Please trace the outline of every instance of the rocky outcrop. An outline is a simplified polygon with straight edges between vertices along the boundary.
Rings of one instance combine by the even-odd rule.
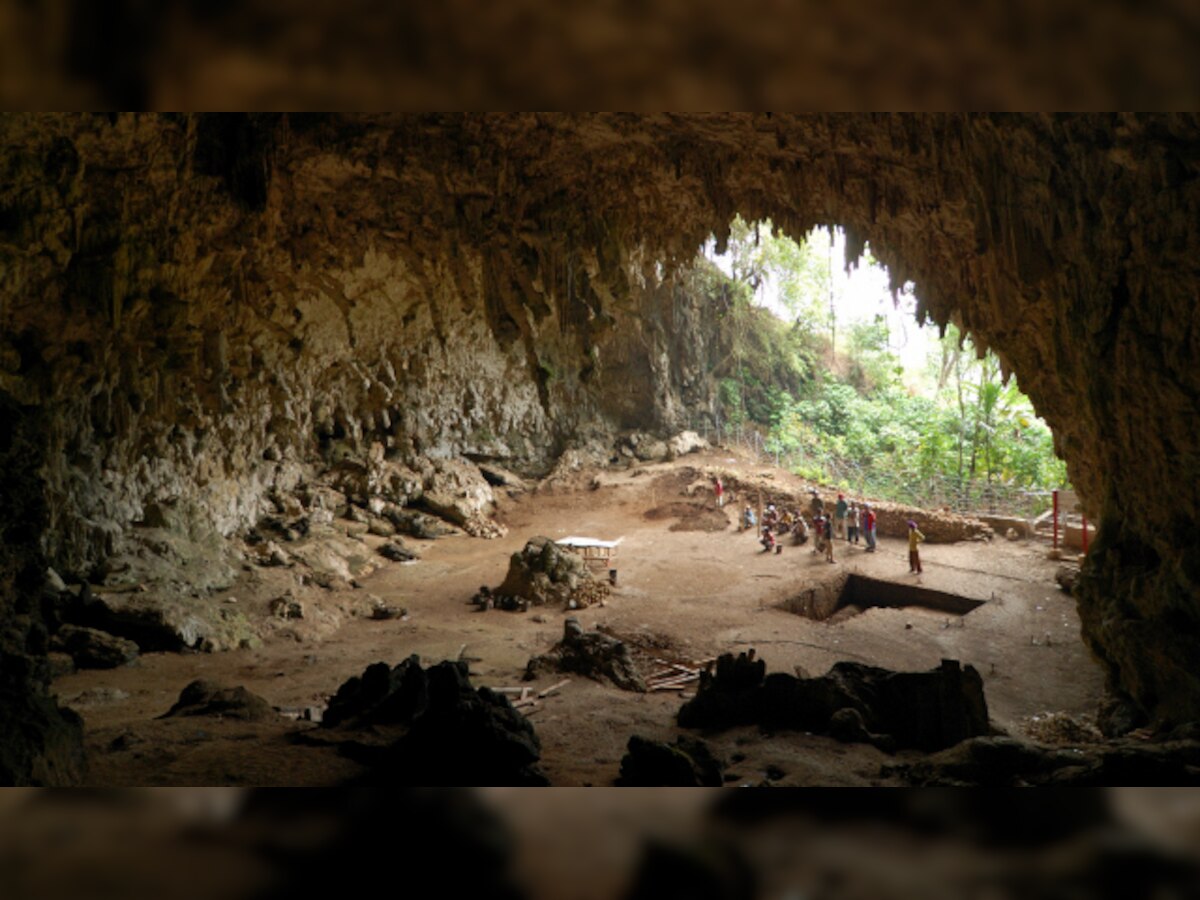
[[[608,680],[619,689],[643,693],[648,689],[646,683],[634,661],[628,645],[618,638],[598,630],[587,633],[576,618],[568,617],[564,623],[563,639],[547,653],[534,656],[528,661],[523,679],[529,682],[550,672],[574,673],[598,680]]]
[[[494,596],[516,598],[534,606],[549,604],[565,608],[572,604],[585,605],[584,599],[592,595],[595,581],[583,558],[579,555],[563,548],[550,538],[539,536],[530,539],[522,550],[512,554],[508,571],[503,582],[489,592]]]
[[[66,625],[58,631],[51,645],[55,649],[67,653],[78,668],[115,668],[126,664],[137,658],[139,651],[138,646],[132,641],[90,628]]]
[[[368,666],[361,676],[355,676],[343,683],[331,699],[322,719],[322,725],[328,729],[348,724],[356,727],[386,724],[410,724],[415,716],[425,708],[428,702],[428,681],[417,656],[413,655],[392,668],[385,663],[376,663]]]
[[[351,678],[338,689],[323,717],[322,726],[340,732],[357,729],[395,728],[403,732],[386,746],[365,749],[354,741],[346,743],[351,752],[356,753],[371,769],[366,781],[397,785],[542,786],[549,783],[538,767],[541,745],[530,722],[501,694],[471,686],[466,664],[447,661],[423,669],[415,655],[392,668],[381,662],[367,668],[361,677]]]
[[[714,757],[706,744],[701,740],[683,734],[670,744],[634,735],[628,741],[626,754],[622,759],[617,786],[630,787],[720,787],[723,783],[721,763]]]
[[[385,462],[415,473],[427,461],[485,459],[539,475],[564,451],[591,447],[593,434],[632,430],[664,435],[703,420],[712,407],[711,367],[722,341],[716,311],[680,290],[671,275],[713,231],[721,241],[735,211],[799,235],[818,222],[841,222],[854,258],[866,239],[898,284],[917,283],[921,318],[958,323],[979,345],[993,348],[1051,426],[1090,519],[1104,522],[1076,588],[1085,639],[1108,669],[1111,684],[1163,723],[1200,718],[1200,679],[1192,652],[1200,635],[1200,552],[1193,543],[1200,488],[1195,254],[1200,207],[1194,161],[1200,117],[1187,115],[514,115],[294,116],[9,115],[0,120],[3,171],[0,204],[0,398],[9,413],[38,423],[33,483],[49,501],[37,528],[50,561],[68,580],[88,573],[113,552],[132,523],[170,519],[196,539],[245,530],[265,511],[267,496],[299,486],[310,467]],[[1144,500],[1169,485],[1169,515]],[[404,470],[388,490],[412,499]]]
[[[748,652],[735,657],[728,653],[718,658],[715,674],[702,673],[699,691],[679,710],[678,723],[686,728],[720,728],[756,724],[768,730],[793,729],[828,733],[842,741],[869,742],[887,751],[908,747],[928,751],[949,747],[967,738],[990,733],[981,677],[972,666],[961,667],[957,661],[944,660],[940,668],[927,672],[896,672],[851,662],[837,662],[825,676],[803,679],[781,673],[765,674],[765,665]]]
[[[202,716],[260,722],[277,717],[276,711],[266,700],[242,687],[227,688],[203,679],[191,682],[184,688],[175,704],[159,718],[189,717]]]
[[[0,541],[0,786],[57,785],[79,783],[86,771],[82,740],[82,720],[72,710],[61,708],[47,690],[52,671],[48,651],[48,630],[43,608],[52,612],[57,598],[52,590],[43,603],[47,567],[38,540],[47,523],[47,512],[37,473],[43,447],[36,411],[18,408],[0,391],[0,497],[4,497]]]
[[[1050,748],[1005,737],[977,737],[915,763],[885,768],[885,774],[895,775],[916,786],[970,786],[1003,787],[1038,785],[1071,786],[1107,786],[1117,784],[1135,786],[1200,786],[1200,743],[1193,738],[1149,743],[1138,741],[1114,741],[1069,748]]]

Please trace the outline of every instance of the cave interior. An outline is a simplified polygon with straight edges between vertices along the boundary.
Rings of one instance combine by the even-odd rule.
[[[487,537],[488,521],[438,496],[487,486],[481,465],[542,477],[571,457],[632,429],[666,438],[711,415],[716,399],[710,372],[720,326],[709,310],[679,302],[669,280],[713,233],[720,243],[735,213],[800,237],[815,225],[843,225],[851,258],[868,242],[897,285],[919,285],[918,317],[940,327],[952,322],[999,357],[1049,424],[1089,519],[1102,523],[1074,591],[1085,644],[1103,668],[1110,698],[1159,729],[1200,722],[1200,496],[1200,117],[1183,114],[990,115],[576,114],[6,114],[0,118],[0,530],[0,783],[67,784],[87,779],[79,718],[49,695],[47,568],[69,585],[100,583],[138,528],[158,528],[194,559],[255,526],[277,497],[303,485],[314,470],[351,469],[398,505],[446,515],[470,533]],[[214,575],[202,566],[186,574],[193,587]]]

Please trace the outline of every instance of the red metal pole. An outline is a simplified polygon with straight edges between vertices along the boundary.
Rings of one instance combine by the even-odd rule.
[[[1086,515],[1082,515],[1082,549],[1085,556],[1088,552],[1088,524]]]
[[[1059,521],[1059,493],[1057,489],[1052,492],[1053,498],[1053,541],[1052,545],[1054,549],[1058,549]]]

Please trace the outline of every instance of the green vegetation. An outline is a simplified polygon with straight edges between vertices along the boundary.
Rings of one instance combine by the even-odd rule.
[[[1005,384],[995,355],[983,355],[952,325],[930,350],[925,372],[906,372],[889,344],[889,327],[883,316],[839,324],[830,305],[829,235],[799,244],[773,231],[768,222],[752,228],[736,220],[730,238],[731,279],[703,258],[691,273],[693,287],[720,304],[727,350],[717,370],[723,425],[742,435],[760,435],[763,449],[804,477],[854,490],[865,495],[930,506],[1035,513],[1050,502],[1041,492],[1066,485],[1065,464],[1054,455],[1052,434],[1012,379]],[[780,303],[795,319],[788,323],[754,302],[760,286],[770,278]]]

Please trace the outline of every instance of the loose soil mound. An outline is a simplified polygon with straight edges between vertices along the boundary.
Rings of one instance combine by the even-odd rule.
[[[723,511],[712,507],[706,507],[696,503],[672,502],[647,510],[643,515],[646,520],[653,521],[674,518],[679,519],[669,527],[670,531],[720,532],[729,528],[729,523]]]

